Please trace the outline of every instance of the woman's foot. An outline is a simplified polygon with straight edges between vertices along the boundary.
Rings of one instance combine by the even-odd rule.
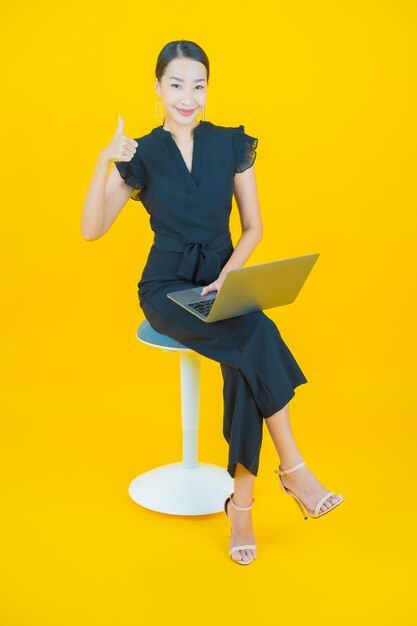
[[[318,502],[329,490],[325,489],[323,485],[317,480],[306,465],[296,471],[286,474],[280,476],[283,485],[295,494],[309,511],[313,512]],[[343,497],[340,493],[329,497],[321,506],[319,513],[321,514],[342,500]],[[293,460],[286,461],[285,465],[279,466],[282,471],[293,467],[304,460],[298,457]]]
[[[245,511],[241,511],[234,508],[230,500],[227,503],[226,511],[231,523],[231,532],[229,546],[229,550],[235,546],[239,545],[256,544],[252,521],[251,510]],[[244,549],[235,551],[231,556],[232,560],[250,562],[257,556],[256,549]],[[248,502],[241,502],[236,500],[236,496],[233,494],[233,502],[238,506],[248,506]]]

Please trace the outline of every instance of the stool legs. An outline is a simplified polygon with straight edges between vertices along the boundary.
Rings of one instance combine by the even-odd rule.
[[[148,509],[168,514],[193,516],[223,512],[224,499],[233,491],[234,481],[225,468],[214,464],[198,462],[198,441],[200,390],[200,377],[201,355],[180,345],[169,345],[173,340],[153,330],[147,321],[142,323],[137,336],[143,342],[168,352],[180,350],[181,354],[180,363],[181,386],[182,434],[183,439],[182,462],[175,462],[160,466],[141,473],[129,483],[129,495],[135,502]],[[170,415],[165,415],[164,419],[168,420]]]
[[[185,469],[195,469],[198,465],[198,438],[199,416],[200,388],[200,376],[201,356],[195,352],[184,352],[181,353],[180,367],[181,371],[181,394],[182,416],[183,442],[183,464]]]

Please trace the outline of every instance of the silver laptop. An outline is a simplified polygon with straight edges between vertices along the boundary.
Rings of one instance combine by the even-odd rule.
[[[274,261],[235,269],[228,272],[220,290],[211,292],[204,296],[199,295],[205,286],[196,287],[169,293],[166,296],[200,319],[208,323],[242,315],[248,313],[284,305],[294,302],[318,257],[319,252],[307,255]]]

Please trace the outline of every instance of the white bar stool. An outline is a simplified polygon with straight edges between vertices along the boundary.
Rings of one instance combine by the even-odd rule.
[[[134,501],[144,507],[158,512],[176,515],[202,515],[223,512],[224,500],[233,491],[234,481],[225,468],[212,464],[198,462],[198,440],[201,355],[170,337],[155,331],[147,320],[143,320],[137,331],[137,337],[142,343],[168,351],[180,351],[181,393],[183,439],[183,462],[172,463],[155,468],[137,476],[129,485],[129,494]]]

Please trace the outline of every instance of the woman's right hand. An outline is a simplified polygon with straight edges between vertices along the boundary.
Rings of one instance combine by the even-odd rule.
[[[138,142],[123,134],[124,126],[124,122],[122,117],[118,115],[118,126],[115,135],[111,141],[101,152],[101,157],[105,160],[111,162],[119,162],[117,161],[128,162],[132,160],[138,146]]]

